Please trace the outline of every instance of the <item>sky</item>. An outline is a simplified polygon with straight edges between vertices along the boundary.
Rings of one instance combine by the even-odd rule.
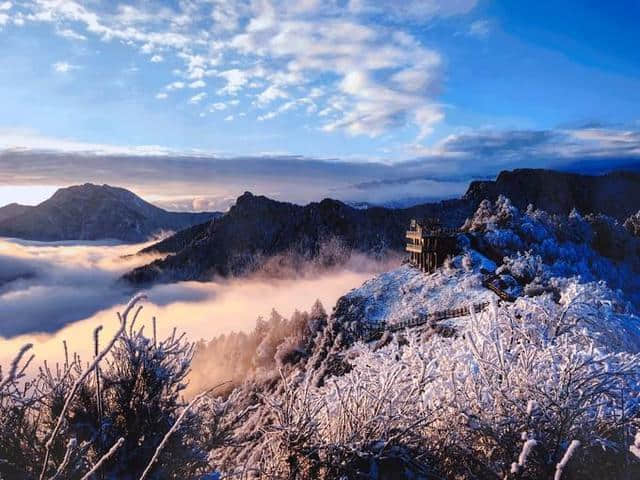
[[[515,2],[484,0],[300,0],[295,2],[268,0],[148,0],[142,1],[0,0],[0,205],[14,201],[33,204],[46,198],[56,187],[87,181],[125,186],[162,205],[179,210],[224,208],[245,189],[301,203],[329,196],[351,201],[388,202],[415,199],[445,198],[461,194],[470,178],[490,178],[504,168],[533,167],[600,169],[640,161],[640,2],[562,1]]]

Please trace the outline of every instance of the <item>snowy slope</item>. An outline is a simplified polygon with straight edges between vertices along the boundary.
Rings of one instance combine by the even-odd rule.
[[[375,324],[383,322],[391,324],[413,319],[419,316],[438,311],[466,306],[472,303],[480,303],[497,299],[496,295],[482,286],[482,275],[477,267],[471,273],[455,267],[449,270],[440,270],[432,274],[427,274],[408,265],[404,265],[398,269],[385,273],[366,282],[359,288],[353,290],[346,295],[344,301],[359,305],[363,314],[361,321]],[[453,260],[459,264],[462,257]]]

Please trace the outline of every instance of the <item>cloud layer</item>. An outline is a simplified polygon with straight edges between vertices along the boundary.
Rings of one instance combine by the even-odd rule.
[[[79,244],[60,243],[44,244],[33,242],[12,241],[0,239],[0,336],[11,336],[25,332],[46,332],[58,329],[70,322],[85,318],[124,299],[128,294],[124,289],[115,285],[115,280],[126,271],[151,259],[147,256],[123,258],[127,254],[134,253],[140,246],[109,244],[91,242]]]
[[[192,152],[188,154],[171,152],[157,147],[123,148],[66,142],[58,146],[62,151],[44,151],[37,137],[30,144],[32,148],[9,149],[16,134],[3,135],[0,131],[0,183],[7,185],[67,185],[87,182],[108,183],[132,189],[147,199],[170,209],[185,210],[224,210],[245,190],[279,199],[303,204],[329,197],[345,201],[379,203],[399,203],[410,198],[419,201],[456,197],[464,192],[470,179],[493,177],[502,170],[525,166],[599,172],[640,164],[640,131],[633,128],[592,126],[551,130],[494,130],[472,131],[451,135],[430,147],[413,146],[414,159],[389,164],[378,160],[316,159],[297,156],[268,155],[257,157],[225,157]],[[0,200],[1,204],[16,200],[8,197]]]

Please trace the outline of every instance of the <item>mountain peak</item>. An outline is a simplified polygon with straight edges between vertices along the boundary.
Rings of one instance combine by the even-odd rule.
[[[273,207],[276,205],[285,205],[285,203],[274,200],[262,195],[255,195],[248,191],[247,191],[237,198],[234,206],[232,206],[230,212],[247,211],[256,211],[262,209],[268,209]]]
[[[47,200],[34,207],[18,207],[4,208],[0,214],[0,235],[35,240],[53,241],[64,240],[81,240],[116,239],[129,242],[143,241],[162,231],[176,231],[206,222],[217,215],[205,212],[201,213],[182,213],[168,212],[147,202],[129,190],[104,184],[85,183],[59,189]]]
[[[256,198],[254,194],[249,191],[246,191],[236,199],[236,204],[245,202],[250,201]]]

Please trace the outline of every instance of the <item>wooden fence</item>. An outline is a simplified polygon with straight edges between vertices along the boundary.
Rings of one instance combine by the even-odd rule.
[[[374,326],[363,326],[357,336],[367,342],[381,337],[386,332],[393,332],[409,328],[417,327],[427,324],[440,322],[445,320],[467,316],[471,313],[469,306],[428,313],[409,320],[404,321],[388,325],[384,323]],[[490,304],[490,302],[484,302],[473,305],[474,311],[478,313],[486,309]]]

